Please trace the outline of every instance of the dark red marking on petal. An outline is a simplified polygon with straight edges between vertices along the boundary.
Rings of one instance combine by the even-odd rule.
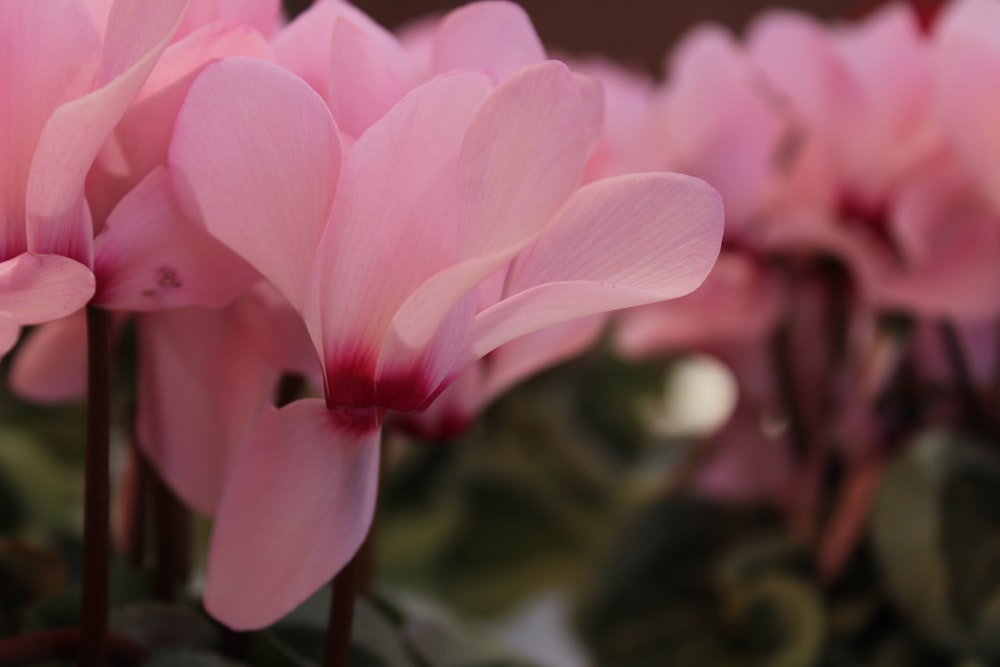
[[[365,435],[380,428],[384,410],[377,408],[342,407],[328,410],[331,418],[339,429],[357,435]]]
[[[375,384],[376,354],[358,351],[340,356],[336,359],[328,360],[326,366],[326,403],[331,410],[343,407],[375,407]]]

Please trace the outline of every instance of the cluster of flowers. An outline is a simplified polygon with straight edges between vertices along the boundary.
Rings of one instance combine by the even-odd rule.
[[[631,307],[615,323],[613,341],[620,353],[639,358],[671,351],[709,351],[733,368],[741,393],[733,414],[714,440],[696,485],[715,496],[776,501],[808,530],[819,483],[834,458],[866,489],[899,425],[876,410],[876,399],[896,383],[900,360],[915,357],[926,375],[942,373],[940,345],[925,333],[944,331],[951,363],[964,348],[968,384],[989,383],[1000,297],[1000,136],[989,124],[1000,95],[1000,1],[959,0],[927,27],[904,5],[892,5],[855,24],[831,28],[803,14],[775,10],[756,19],[742,42],[718,26],[695,29],[672,54],[662,85],[607,63],[550,61],[527,16],[511,2],[478,2],[394,35],[341,0],[322,0],[284,26],[275,0],[46,0],[9,0],[0,6],[3,135],[0,348],[11,349],[21,325],[44,323],[16,351],[11,379],[18,394],[41,401],[63,400],[84,392],[84,304],[133,317],[140,344],[136,439],[182,500],[215,519],[205,593],[207,609],[233,628],[261,628],[295,606],[347,564],[366,536],[376,501],[380,430],[384,421],[431,439],[463,430],[489,401],[521,378],[594,345],[611,311]],[[275,387],[292,373],[323,392],[274,409]],[[837,536],[857,531],[859,514],[854,504]]]
[[[220,620],[237,629],[264,627],[295,606],[345,566],[364,540],[374,511],[379,463],[379,433],[386,414],[419,412],[480,359],[540,330],[615,309],[647,304],[686,294],[701,284],[720,252],[724,213],[718,192],[697,178],[664,172],[627,174],[601,167],[604,93],[598,80],[548,58],[524,11],[510,2],[485,2],[458,9],[403,42],[344,1],[320,0],[297,20],[282,26],[277,0],[8,0],[0,5],[3,236],[0,293],[3,352],[11,350],[23,325],[42,325],[14,354],[11,382],[19,395],[48,402],[82,394],[87,368],[83,305],[134,319],[139,348],[136,437],[145,453],[184,501],[215,518],[205,593],[206,607]],[[325,396],[271,406],[279,380],[290,373],[304,377]]]
[[[944,419],[995,438],[988,401],[995,401],[997,328],[1000,321],[1000,142],[992,120],[1000,102],[1000,3],[990,0],[958,0],[926,22],[909,4],[888,5],[857,22],[830,27],[807,15],[785,10],[769,11],[754,19],[741,40],[720,27],[704,26],[690,32],[669,57],[667,83],[649,92],[642,122],[644,160],[704,178],[720,190],[726,204],[726,237],[719,261],[703,288],[682,299],[629,312],[620,319],[615,339],[621,352],[639,358],[667,351],[702,351],[717,356],[733,370],[740,396],[729,421],[711,438],[693,482],[704,492],[733,501],[768,501],[784,508],[802,533],[815,537],[821,490],[835,465],[844,481],[840,502],[822,536],[820,564],[829,574],[839,568],[861,530],[886,457],[917,429]]]

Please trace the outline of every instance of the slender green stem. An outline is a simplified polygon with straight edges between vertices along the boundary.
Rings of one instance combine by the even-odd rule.
[[[88,345],[88,393],[85,453],[84,544],[82,576],[79,664],[83,667],[104,667],[106,663],[108,623],[108,587],[110,552],[110,482],[109,461],[110,439],[111,349],[110,318],[107,312],[93,306],[86,306]]]

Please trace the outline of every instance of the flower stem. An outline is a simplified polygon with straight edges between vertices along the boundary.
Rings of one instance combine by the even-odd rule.
[[[355,601],[358,594],[370,595],[372,589],[374,574],[375,544],[375,528],[378,518],[379,503],[377,501],[371,525],[361,546],[346,566],[335,576],[331,585],[331,599],[323,667],[349,667],[352,629]],[[384,467],[380,464],[377,497],[383,486]],[[380,456],[384,456],[384,441],[380,450]]]
[[[164,601],[177,601],[179,591],[187,584],[191,571],[192,529],[190,513],[155,470],[149,470],[149,477],[154,525],[153,533],[155,562],[154,567],[154,590],[157,597]]]
[[[332,583],[332,594],[323,667],[348,667],[349,663],[354,606],[359,584],[360,565],[360,551],[351,560],[335,577]]]
[[[81,601],[81,619],[79,647],[80,667],[105,667],[108,647],[108,591],[110,542],[110,482],[109,475],[111,366],[110,316],[107,312],[89,304],[86,310],[88,345],[88,393],[85,454],[84,542]]]
[[[989,422],[986,416],[979,398],[975,383],[958,331],[952,322],[943,319],[938,322],[939,334],[952,371],[955,386],[966,423],[973,429],[981,433],[988,432]]]

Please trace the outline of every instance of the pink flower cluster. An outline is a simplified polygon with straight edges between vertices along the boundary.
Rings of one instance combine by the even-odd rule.
[[[858,535],[886,453],[898,448],[901,433],[931,423],[935,409],[916,410],[916,422],[880,413],[879,398],[934,380],[965,385],[965,403],[985,402],[997,372],[995,353],[1000,304],[1000,143],[993,119],[1000,104],[1000,4],[994,0],[958,0],[945,7],[927,29],[909,4],[890,4],[854,23],[829,26],[807,15],[787,10],[770,10],[754,19],[741,39],[720,26],[706,25],[691,31],[668,57],[666,81],[651,93],[641,121],[649,150],[661,157],[655,166],[697,175],[721,190],[726,206],[726,240],[718,264],[702,288],[683,299],[631,311],[620,318],[614,341],[623,354],[640,359],[658,353],[699,351],[714,354],[733,370],[741,394],[731,419],[714,436],[695,483],[704,493],[734,501],[765,500],[783,506],[798,524],[812,523],[825,473],[835,462],[845,473],[842,514],[834,513],[824,568],[844,557],[849,532]]]
[[[345,566],[363,542],[374,511],[379,462],[379,435],[385,412],[417,414],[454,383],[482,396],[568,351],[534,356],[526,335],[578,347],[596,335],[599,313],[681,297],[700,285],[719,255],[724,217],[719,193],[698,178],[661,171],[636,173],[615,150],[614,100],[596,77],[549,59],[523,10],[508,2],[484,2],[460,8],[401,40],[341,0],[319,0],[300,18],[281,26],[277,0],[7,0],[0,5],[0,129],[3,244],[0,248],[0,343],[7,352],[22,325],[44,324],[17,351],[11,382],[20,394],[42,400],[60,400],[80,393],[84,366],[81,306],[88,304],[134,319],[139,343],[138,442],[178,495],[215,519],[204,600],[211,613],[235,629],[261,628],[295,606]],[[270,405],[279,379],[290,372],[310,379],[324,397],[296,399],[279,410]],[[491,353],[522,365],[497,377],[478,362]],[[585,332],[554,329],[583,318]]]

